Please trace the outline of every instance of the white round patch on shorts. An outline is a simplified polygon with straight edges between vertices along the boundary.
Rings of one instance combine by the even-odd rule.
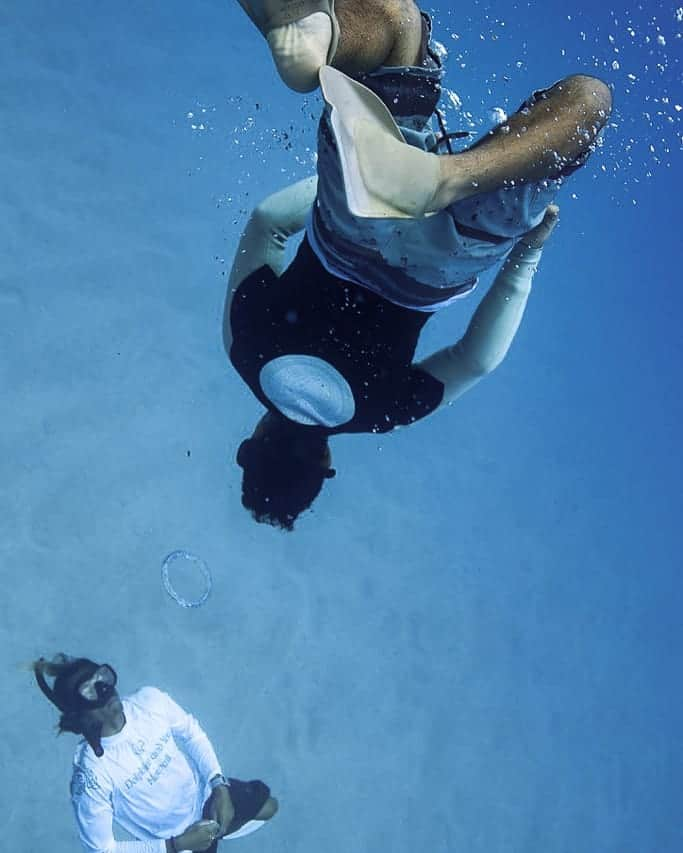
[[[286,418],[303,425],[335,427],[350,421],[355,413],[355,402],[351,386],[338,370],[322,359],[305,355],[288,355],[276,358],[266,364],[260,372],[259,381],[265,395]]]

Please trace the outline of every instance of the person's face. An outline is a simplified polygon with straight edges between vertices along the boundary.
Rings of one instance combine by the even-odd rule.
[[[116,687],[117,677],[115,671],[107,664],[99,667],[90,677],[79,684],[78,692],[83,702],[92,703],[89,708],[89,713],[92,719],[102,725],[102,731],[105,736],[119,731],[125,723],[122,705]]]
[[[89,713],[93,719],[102,724],[103,735],[116,733],[122,729],[125,724],[125,716],[123,712],[123,708],[118,691],[114,690],[106,703],[102,708],[92,709]]]

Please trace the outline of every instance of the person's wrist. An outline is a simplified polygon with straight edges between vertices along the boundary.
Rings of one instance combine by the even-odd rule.
[[[209,784],[213,792],[218,788],[224,788],[229,789],[229,783],[222,774],[217,774],[209,780]]]
[[[517,250],[522,253],[529,252],[536,252],[542,250],[544,246],[544,242],[539,243],[538,241],[532,240],[527,241],[523,236],[516,245]]]
[[[180,853],[185,849],[182,843],[182,834],[178,836],[173,836],[166,841],[167,853]]]

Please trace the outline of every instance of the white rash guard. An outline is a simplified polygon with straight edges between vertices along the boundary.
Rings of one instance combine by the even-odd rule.
[[[530,247],[519,241],[508,256],[491,286],[477,308],[463,337],[455,344],[438,351],[420,362],[418,366],[442,382],[445,390],[441,406],[447,405],[462,395],[501,363],[507,353],[521,322],[531,289],[532,280],[542,254],[542,249]]]
[[[153,687],[145,687],[121,701],[127,723],[118,734],[100,739],[105,754],[99,759],[85,740],[80,741],[75,752],[71,785],[71,798],[83,847],[91,853],[165,853],[165,839],[179,835],[193,823],[201,819],[203,805],[211,792],[208,780],[221,772],[220,764],[208,738],[195,718],[186,712],[165,693]],[[135,837],[137,841],[115,841],[112,825],[114,821]]]
[[[533,277],[542,254],[542,249],[529,247],[520,240],[511,250],[492,284],[476,310],[464,336],[453,345],[436,352],[417,365],[445,385],[441,407],[455,400],[501,363],[508,351],[521,322],[530,292]],[[232,337],[230,326],[230,305],[234,293],[244,279],[260,267],[267,265],[280,277],[284,269],[287,240],[304,228],[316,198],[317,178],[308,178],[273,194],[256,207],[242,235],[229,279],[224,319],[224,344],[229,354]]]

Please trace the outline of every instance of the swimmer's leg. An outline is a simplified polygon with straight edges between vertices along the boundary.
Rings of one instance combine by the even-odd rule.
[[[492,191],[510,182],[529,182],[560,177],[570,165],[588,157],[599,133],[608,121],[612,106],[611,91],[603,81],[586,75],[573,75],[555,84],[531,105],[512,115],[509,120],[468,150],[456,155],[448,155],[440,159],[440,179],[429,209],[440,210],[454,202],[482,192]]]
[[[279,808],[279,804],[276,798],[270,796],[264,805],[254,819],[263,821],[270,820],[277,812]]]
[[[401,142],[377,104],[374,120],[358,120],[356,107],[344,110],[345,103],[350,101],[351,87],[337,71],[331,82],[340,92],[327,99],[345,127],[345,135],[334,130],[343,160],[357,163],[357,169],[344,171],[347,197],[363,195],[371,200],[366,210],[353,210],[356,215],[395,217],[401,209],[405,216],[418,217],[444,209],[453,203],[480,193],[490,192],[514,182],[529,182],[560,177],[569,165],[586,158],[611,112],[611,93],[606,84],[596,78],[580,75],[569,77],[545,91],[542,96],[468,150],[454,155],[438,155],[426,153]],[[328,73],[325,68],[320,76],[323,81]]]
[[[332,65],[349,74],[373,71],[383,65],[416,65],[422,46],[422,19],[418,8],[412,0],[238,0],[245,11],[267,40],[278,72],[286,85],[298,92],[309,92],[318,87],[318,73],[323,65]]]

